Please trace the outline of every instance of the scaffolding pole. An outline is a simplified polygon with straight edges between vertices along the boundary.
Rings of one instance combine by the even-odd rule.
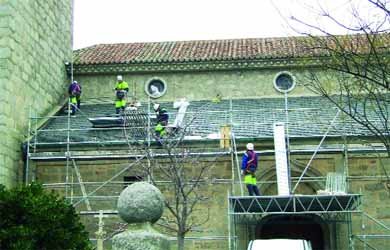
[[[25,172],[25,185],[28,185],[29,183],[29,163],[30,145],[31,127],[31,106],[30,106],[29,110],[29,114],[28,131],[28,136],[26,152]]]
[[[307,165],[303,171],[300,177],[294,187],[292,191],[293,195],[294,194],[296,189],[300,182],[302,178],[305,174],[308,168],[310,167],[311,163],[315,157],[318,151],[322,145],[322,144],[330,131],[330,130],[335,122],[340,112],[340,110],[339,109],[332,121],[327,130],[323,136],[320,142],[316,148],[313,155],[312,156],[307,164]]]
[[[103,187],[108,183],[109,183],[113,180],[118,177],[127,170],[131,168],[132,167],[137,164],[146,157],[146,155],[138,159],[134,162],[130,164],[126,167],[124,168],[108,180],[106,181],[97,188],[88,194],[87,196],[89,196],[93,194],[99,190]],[[82,199],[72,205],[77,206],[79,204],[83,201],[84,201],[84,198]]]
[[[70,121],[71,123],[70,116],[71,115],[70,110],[71,106],[70,99],[68,99],[68,105],[67,120],[68,118],[67,126],[68,130],[67,131],[67,135],[66,154],[66,167],[65,174],[66,172],[65,181],[66,184],[65,189],[65,197],[68,197],[68,190],[69,174],[69,170],[70,152]]]
[[[66,152],[64,157],[58,159],[62,160],[66,159],[66,174],[64,183],[66,196],[71,185],[71,197],[73,201],[73,188],[75,184],[73,182],[73,171],[72,174],[72,184],[69,183],[69,164],[71,160],[82,191],[82,197],[75,197],[80,200],[73,204],[75,207],[83,201],[87,204],[88,211],[83,211],[79,213],[84,215],[105,214],[117,214],[117,211],[112,210],[103,212],[99,211],[92,211],[89,201],[90,198],[103,199],[115,198],[117,197],[107,195],[99,196],[92,196],[92,195],[125,172],[127,170],[144,160],[147,155],[137,155],[133,157],[128,154],[123,158],[119,157],[114,159],[128,159],[135,158],[136,161],[128,165],[106,181],[97,183],[100,185],[91,192],[87,194],[85,187],[86,182],[81,179],[80,172],[75,162],[75,159],[92,160],[103,158],[103,156],[78,156],[71,154],[71,146],[78,142],[70,142],[70,136],[72,131],[78,131],[83,129],[71,129],[71,125],[70,112],[68,112],[68,119],[67,129],[63,129],[67,132],[66,142],[60,145],[66,144]],[[235,135],[233,132],[233,113],[232,100],[230,100],[230,123],[232,128],[231,132],[232,148],[229,152],[203,152],[193,153],[194,156],[198,154],[206,156],[231,154],[232,158],[232,185],[235,185],[234,171],[234,163],[236,163],[241,195],[242,197],[244,194],[241,178],[237,147]],[[337,150],[325,149],[321,150],[320,148],[328,134],[340,111],[339,109],[335,116],[318,146],[315,148],[314,153],[297,182],[293,190],[293,194],[300,182],[306,180],[304,176],[311,163],[318,152],[322,152],[326,153],[333,152],[344,152],[348,159],[348,153],[351,149],[347,147]],[[237,250],[236,225],[236,218],[232,211],[233,208],[231,204],[228,204],[228,226],[229,234],[228,238],[229,242],[229,250]],[[147,140],[148,150],[151,150],[151,124],[150,115],[148,115],[147,133]],[[34,153],[39,144],[37,141],[38,133],[37,122],[35,124]],[[55,158],[50,156],[38,158],[32,158],[28,152],[28,159],[41,160],[50,160]],[[352,227],[348,224],[352,228],[348,228],[350,237],[351,244],[353,247]],[[314,150],[291,150],[291,153],[298,152],[311,152]],[[382,235],[376,234],[371,235],[365,235],[369,238],[378,238]],[[285,109],[287,122],[288,124],[288,108],[287,103]],[[148,114],[150,114],[150,98],[148,104]],[[31,132],[31,121],[29,121],[29,135]],[[361,235],[355,235],[356,239],[361,240]],[[154,156],[159,156],[164,157],[164,154],[154,154]],[[126,140],[131,148],[128,138],[125,133]],[[102,141],[93,141],[94,144],[98,144]],[[70,103],[68,100],[68,111],[70,110]],[[30,147],[30,140],[28,140],[28,150]],[[281,211],[280,214],[286,214],[285,211]],[[349,216],[349,223],[351,223],[350,213]],[[272,151],[265,153],[271,155]],[[148,165],[150,168],[150,159],[149,161]],[[347,178],[356,178],[356,176]],[[28,177],[25,178],[27,183]],[[323,178],[325,177],[318,177],[318,179]],[[125,130],[125,126],[121,128]],[[315,203],[318,200],[314,199]],[[349,163],[346,161],[346,165]],[[28,169],[28,165],[25,167]]]
[[[73,167],[75,171],[76,175],[77,176],[81,191],[83,196],[83,201],[84,199],[87,207],[87,208],[89,211],[92,210],[91,207],[86,191],[84,184],[82,180],[82,178],[77,165],[74,159],[72,159]],[[71,190],[73,191],[73,184]]]
[[[232,227],[231,223],[230,212],[230,207],[229,203],[227,207],[227,211],[228,227],[229,240],[228,242],[229,246],[229,250],[232,250],[231,228]],[[229,191],[227,191],[227,197],[231,196],[230,195]]]
[[[289,129],[289,119],[288,100],[288,91],[286,91],[284,92],[285,110],[285,114],[286,120],[285,125],[286,123],[285,130],[286,134],[285,135],[286,144],[287,168],[287,172],[289,181],[288,185],[288,189],[291,189],[292,184],[291,181],[291,173],[290,154],[290,148]]]
[[[240,191],[241,195],[245,195],[244,194],[242,183],[240,167],[238,159],[237,148],[236,142],[235,140],[235,136],[233,132],[230,133],[232,133],[231,137],[232,137],[233,150],[236,162],[237,172],[238,179],[239,181]],[[235,183],[233,179],[233,184]]]

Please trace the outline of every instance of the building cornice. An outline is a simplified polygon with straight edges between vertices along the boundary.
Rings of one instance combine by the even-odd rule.
[[[73,73],[78,75],[87,74],[104,74],[116,72],[127,73],[163,72],[185,72],[208,71],[243,70],[263,69],[286,68],[297,68],[310,66],[315,67],[321,65],[321,58],[317,57],[315,58],[271,58],[261,59],[239,60],[202,61],[178,62],[161,62],[118,64],[119,63],[107,64],[76,64],[73,68]]]

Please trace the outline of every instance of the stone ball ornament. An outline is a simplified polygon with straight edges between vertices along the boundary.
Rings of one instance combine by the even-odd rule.
[[[162,194],[159,189],[152,185],[146,182],[137,182],[125,188],[121,193],[118,200],[117,206],[118,212],[121,218],[125,221],[130,224],[135,223],[140,223],[149,222],[154,223],[162,216],[164,207],[164,199]]]

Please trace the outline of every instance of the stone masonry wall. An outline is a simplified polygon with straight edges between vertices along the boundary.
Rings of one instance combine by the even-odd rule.
[[[225,157],[218,160],[218,164],[210,176],[214,183],[205,187],[203,192],[214,199],[207,205],[210,209],[210,217],[207,223],[199,227],[199,231],[188,234],[189,237],[200,237],[186,241],[186,249],[228,249],[227,191],[232,191],[231,181],[232,176],[231,161],[230,157]],[[390,213],[387,205],[390,195],[384,184],[386,180],[383,170],[390,171],[390,158],[379,158],[375,155],[364,154],[366,155],[348,155],[349,193],[363,193],[363,203],[362,210],[386,224],[390,224]],[[318,154],[305,175],[309,179],[300,185],[297,194],[314,194],[317,189],[325,189],[326,173],[343,170],[343,155],[333,154]],[[87,182],[86,187],[88,193],[99,187],[100,182],[108,180],[130,162],[126,161],[116,161],[102,160],[100,161],[77,161],[83,181]],[[133,170],[127,171],[109,184],[95,193],[96,196],[112,196],[107,199],[91,199],[92,210],[106,209],[105,210],[115,209],[115,197],[124,189],[123,176],[137,175],[136,166]],[[259,185],[261,192],[265,195],[273,195],[277,193],[276,187],[275,162],[272,156],[262,156],[260,160],[260,168],[258,172]],[[65,181],[66,162],[38,162],[36,170],[38,181],[45,183],[60,183]],[[346,224],[342,223],[334,226],[324,225],[329,228],[331,240],[335,236],[333,246],[337,246],[337,249],[348,249],[348,244]],[[312,155],[292,155],[292,176],[297,180]],[[90,233],[90,238],[95,238],[94,234],[97,230],[97,217],[83,215],[82,219]],[[111,236],[121,221],[115,217],[105,218],[105,229]],[[242,239],[248,236],[246,227],[242,225],[237,225],[240,249],[244,249],[249,239]],[[361,214],[352,217],[352,225],[354,233],[361,232]],[[366,223],[366,233],[379,234],[384,233],[378,225]],[[80,199],[81,193],[75,173],[73,175],[74,184],[73,195],[80,197],[73,200]],[[168,192],[170,185],[162,183],[159,187],[163,192]],[[200,219],[206,214],[207,207],[203,206],[199,212]],[[79,210],[86,210],[85,202],[75,207]],[[371,243],[379,247],[390,242],[376,242]],[[106,247],[110,250],[110,241],[106,241]],[[55,189],[63,194],[64,188]],[[166,210],[166,216],[170,213]],[[252,231],[249,235],[255,235]],[[68,195],[72,191],[68,190]],[[193,167],[196,172],[196,166]]]
[[[1,137],[0,146],[0,183],[10,186],[15,184],[21,177],[18,173],[18,167],[22,165],[20,148],[27,132],[29,112],[35,116],[45,115],[64,99],[65,89],[67,78],[64,65],[64,61],[72,61],[72,47],[71,43],[72,37],[72,0],[2,0],[0,4],[0,128]]]
[[[224,98],[247,98],[282,97],[284,93],[281,93],[274,88],[274,79],[277,74],[282,71],[289,71],[296,79],[296,88],[288,94],[291,96],[301,96],[314,95],[308,89],[304,87],[304,77],[305,71],[298,69],[287,69],[270,69],[238,71],[189,72],[155,73],[123,74],[124,80],[129,83],[130,93],[134,93],[138,100],[148,100],[148,96],[145,92],[145,85],[153,78],[163,79],[167,86],[167,92],[157,101],[170,101],[185,97],[189,100],[211,100],[218,92]],[[110,75],[75,75],[75,79],[82,83],[83,87],[83,99],[96,98],[101,99],[107,96],[109,101],[114,99],[114,89],[116,81],[116,73]]]

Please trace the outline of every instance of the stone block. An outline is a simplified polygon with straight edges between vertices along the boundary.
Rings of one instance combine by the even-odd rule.
[[[9,76],[10,72],[8,68],[7,69],[6,65],[1,65],[1,61],[7,61],[5,60],[0,59],[0,78],[5,78]]]
[[[11,15],[12,11],[11,13],[11,9],[10,6],[6,3],[7,4],[2,3],[0,6],[0,18],[3,18]]]
[[[0,17],[0,28],[8,28],[10,24],[10,18],[8,18]]]
[[[8,48],[0,48],[0,59],[2,59],[9,58],[11,55],[11,50]]]
[[[384,190],[384,186],[383,183],[368,183],[370,184],[365,184],[364,187],[365,190],[370,191],[380,191]]]
[[[390,219],[390,211],[387,206],[381,206],[376,208],[377,215],[377,219],[383,220],[384,219]]]
[[[170,244],[168,238],[165,236],[152,229],[150,225],[144,225],[140,226],[134,225],[130,225],[128,230],[122,233],[115,235],[112,240],[113,244],[113,250],[166,250],[170,249]]]

